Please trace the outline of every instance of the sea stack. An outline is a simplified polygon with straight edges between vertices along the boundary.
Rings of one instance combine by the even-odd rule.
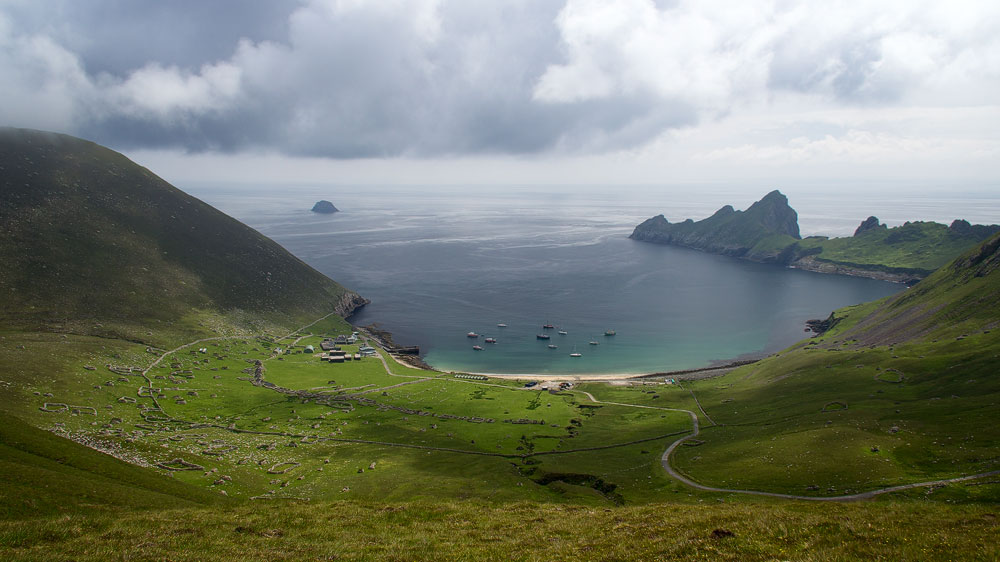
[[[324,200],[320,200],[315,204],[311,210],[313,212],[325,214],[330,214],[335,213],[339,211],[330,201]]]

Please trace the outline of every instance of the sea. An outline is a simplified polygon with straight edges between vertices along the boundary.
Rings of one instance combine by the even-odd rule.
[[[357,325],[375,325],[392,333],[397,344],[419,346],[424,361],[440,370],[478,373],[574,375],[655,373],[706,367],[726,361],[776,352],[807,336],[805,321],[828,316],[833,309],[878,299],[907,289],[902,285],[868,279],[814,273],[630,240],[628,236],[639,222],[661,213],[670,221],[705,218],[726,203],[743,210],[768,191],[714,186],[425,186],[315,185],[293,186],[194,184],[180,187],[270,237],[311,266],[372,301],[349,319]],[[783,190],[798,213],[802,235],[848,236],[870,214],[893,226],[912,220],[1000,222],[1000,199],[993,188],[960,192],[946,189],[921,191],[860,189],[846,195],[841,189]],[[321,199],[331,200],[341,211],[330,216],[310,212],[312,205]]]

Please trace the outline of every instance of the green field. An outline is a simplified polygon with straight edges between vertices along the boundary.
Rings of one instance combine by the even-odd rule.
[[[993,470],[997,468],[996,383],[990,359],[970,359],[971,350],[1000,349],[995,332],[939,343],[858,349],[836,337],[855,325],[845,319],[835,331],[722,377],[671,385],[657,382],[624,387],[588,382],[566,391],[545,392],[508,380],[471,381],[370,358],[332,365],[303,350],[351,327],[335,316],[282,339],[224,335],[165,354],[133,343],[54,333],[5,333],[0,363],[6,376],[5,523],[0,524],[0,548],[20,557],[101,557],[112,551],[159,558],[183,545],[179,559],[195,559],[208,548],[218,560],[231,557],[249,540],[258,559],[292,559],[308,556],[435,558],[437,554],[501,558],[512,548],[523,559],[576,558],[593,549],[608,558],[643,559],[649,556],[762,559],[784,556],[817,559],[863,556],[884,548],[928,559],[949,557],[944,544],[989,556],[973,546],[997,529],[991,510],[1000,497],[997,478],[896,493],[870,504],[830,506],[697,491],[670,478],[659,464],[665,446],[691,431],[687,410],[699,412],[702,431],[692,446],[680,446],[671,461],[683,474],[704,485],[810,496],[830,496]],[[149,469],[136,468],[83,447],[57,447],[58,436],[69,437]],[[258,359],[270,387],[251,384]],[[948,378],[938,375],[957,363],[963,368]],[[236,512],[206,506],[230,502]],[[934,532],[913,533],[933,521]],[[524,419],[545,423],[515,424],[503,421]],[[736,536],[712,536],[717,527]],[[528,539],[516,533],[529,522]],[[839,313],[860,317],[861,308]]]

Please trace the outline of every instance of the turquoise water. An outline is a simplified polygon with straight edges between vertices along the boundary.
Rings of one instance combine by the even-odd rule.
[[[827,316],[832,309],[879,298],[905,289],[901,285],[840,276],[821,275],[629,240],[627,236],[638,222],[662,211],[701,218],[722,205],[723,195],[669,199],[651,205],[648,198],[619,193],[528,190],[502,192],[486,189],[453,190],[330,188],[278,193],[269,190],[215,189],[191,192],[270,236],[312,266],[374,301],[351,319],[359,325],[376,323],[393,333],[398,344],[419,345],[427,362],[439,369],[494,373],[643,373],[702,367],[714,361],[778,350],[808,335],[803,332],[805,320]],[[826,203],[801,213],[803,233],[844,234],[869,214]],[[308,211],[319,198],[331,199],[343,212],[318,216]],[[547,322],[569,333],[561,336],[551,329],[549,342],[535,339]],[[496,345],[465,337],[469,331],[497,338]],[[617,336],[602,335],[612,328]],[[575,349],[582,357],[569,357]]]

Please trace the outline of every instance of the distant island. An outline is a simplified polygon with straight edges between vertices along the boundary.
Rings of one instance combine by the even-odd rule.
[[[697,221],[690,219],[677,223],[669,223],[662,214],[648,219],[636,227],[630,237],[635,240],[683,247],[765,263],[771,263],[818,272],[852,275],[911,284],[925,277],[960,254],[1000,231],[999,225],[972,225],[964,220],[956,220],[949,226],[934,222],[917,221],[890,228],[871,215],[859,225],[852,237],[832,238],[817,236],[801,237],[797,221],[797,213],[789,204],[786,196],[776,189],[744,211],[738,211],[726,204],[710,217]]]
[[[335,213],[340,211],[329,201],[325,200],[320,200],[312,207],[311,211],[316,213],[329,214]]]

